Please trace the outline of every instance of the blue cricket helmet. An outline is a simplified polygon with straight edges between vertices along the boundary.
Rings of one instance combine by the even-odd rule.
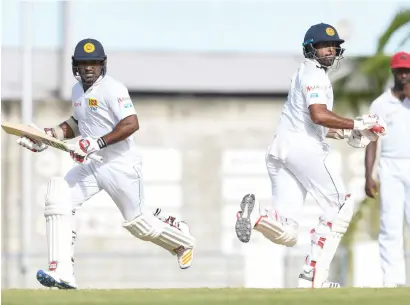
[[[76,45],[72,59],[72,69],[74,76],[77,80],[81,81],[81,75],[78,67],[78,63],[84,61],[94,61],[101,62],[101,75],[105,76],[107,69],[107,57],[105,53],[104,49],[102,45],[99,41],[95,39],[88,38],[82,40]]]
[[[306,33],[302,44],[303,48],[303,53],[305,58],[309,58],[317,60],[323,67],[328,68],[332,67],[336,60],[338,66],[339,62],[343,57],[344,49],[339,46],[346,41],[340,38],[338,33],[336,29],[331,25],[324,23],[320,23],[311,26]],[[317,50],[315,46],[320,43],[333,43],[336,50],[336,55],[330,63],[329,59],[325,59],[325,57],[317,57]]]
[[[305,35],[303,43],[304,46],[311,43],[313,46],[317,43],[326,42],[334,42],[340,44],[344,43],[345,41],[339,37],[337,30],[332,26],[328,24],[323,23],[319,23],[312,26],[308,29]]]

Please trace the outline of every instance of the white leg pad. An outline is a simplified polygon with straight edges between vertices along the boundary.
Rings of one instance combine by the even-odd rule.
[[[123,223],[123,227],[136,237],[142,240],[149,241],[167,250],[175,256],[177,250],[182,247],[186,249],[194,247],[195,239],[191,235],[176,228],[162,221],[156,217],[150,214],[144,214],[131,221]]]
[[[317,227],[311,231],[311,251],[306,260],[305,272],[313,271],[313,288],[321,288],[327,282],[331,263],[335,255],[340,242],[348,228],[354,213],[354,199],[348,195],[343,206],[340,208],[339,212],[333,222],[320,221]]]
[[[255,224],[255,229],[263,234],[267,238],[273,242],[280,245],[284,245],[288,247],[293,247],[297,243],[298,239],[298,235],[297,230],[298,226],[295,221],[281,216],[275,211],[267,211],[266,215],[261,215]]]
[[[71,277],[73,273],[73,269],[71,261],[72,247],[72,227],[71,225],[72,209],[69,199],[69,187],[64,179],[55,177],[51,179],[48,183],[45,199],[45,210],[44,214],[46,221],[46,231],[48,246],[48,251],[49,271],[58,271],[62,277]]]

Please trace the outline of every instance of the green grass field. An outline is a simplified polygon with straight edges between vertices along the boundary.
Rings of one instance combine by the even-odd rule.
[[[2,305],[15,305],[19,304],[36,305],[85,305],[94,304],[127,305],[147,304],[156,305],[195,305],[223,305],[227,304],[244,305],[317,305],[321,304],[334,305],[346,304],[353,305],[383,305],[410,304],[410,288],[372,289],[358,288],[352,289],[343,288],[339,289],[278,289],[274,290],[264,289],[179,289],[157,290],[84,290],[70,291],[48,290],[2,290]]]

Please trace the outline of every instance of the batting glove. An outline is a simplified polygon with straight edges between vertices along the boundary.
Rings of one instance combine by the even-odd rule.
[[[88,156],[92,153],[94,153],[98,151],[106,146],[106,144],[103,138],[95,139],[88,137],[84,139],[80,139],[75,145],[74,150],[70,151],[70,155],[73,160],[77,163],[82,164],[86,162]]]

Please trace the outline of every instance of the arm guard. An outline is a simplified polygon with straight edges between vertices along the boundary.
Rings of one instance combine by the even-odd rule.
[[[78,122],[71,116],[70,118],[63,122],[65,123],[68,125],[69,125],[73,132],[75,137],[79,136],[80,134],[78,126]],[[53,136],[58,139],[60,140],[64,140],[65,139],[64,132],[63,128],[59,125],[51,129],[52,135]]]

